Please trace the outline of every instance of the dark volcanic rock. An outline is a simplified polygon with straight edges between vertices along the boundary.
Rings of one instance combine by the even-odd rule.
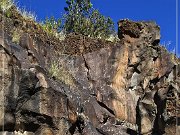
[[[180,77],[179,60],[173,55],[168,53],[163,47],[159,46],[160,35],[158,26],[152,22],[133,22],[129,20],[123,20],[119,22],[119,36],[121,40],[115,45],[108,45],[104,42],[81,38],[80,36],[71,35],[64,41],[58,41],[71,46],[64,47],[64,54],[57,53],[58,46],[52,46],[46,42],[34,37],[27,33],[25,33],[21,36],[19,44],[12,43],[11,38],[7,37],[8,32],[0,33],[0,76],[1,80],[0,103],[0,131],[5,131],[1,133],[10,133],[21,132],[25,134],[46,135],[99,135],[154,134],[175,134],[176,123],[179,116],[179,103],[178,99],[179,95]],[[83,48],[82,52],[77,48],[79,43]],[[67,53],[71,48],[72,52]]]

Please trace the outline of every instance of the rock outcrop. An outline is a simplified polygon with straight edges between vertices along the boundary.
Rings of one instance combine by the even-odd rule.
[[[129,135],[139,134],[163,134],[172,135],[178,132],[179,116],[179,110],[180,60],[172,54],[168,53],[166,49],[159,45],[160,37],[160,31],[158,26],[153,22],[135,22],[128,20],[123,20],[119,21],[119,34],[120,42],[114,43],[108,42],[76,35],[68,35],[64,41],[59,41],[42,34],[37,26],[31,22],[25,22],[31,30],[24,31],[21,35],[18,43],[13,43],[10,30],[15,28],[20,29],[24,24],[24,20],[16,18],[9,18],[1,14],[0,25],[0,75],[1,81],[0,90],[0,133],[7,134],[46,135],[122,135],[131,134]],[[32,33],[37,30],[39,32]]]

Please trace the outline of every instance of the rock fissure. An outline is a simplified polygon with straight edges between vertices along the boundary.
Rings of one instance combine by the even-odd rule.
[[[90,78],[90,75],[89,70],[90,70],[85,58],[83,54],[82,56],[84,61],[85,68],[87,69],[87,76],[86,74],[88,81],[92,80]]]
[[[20,26],[22,25],[24,20],[18,15],[14,15],[22,19],[19,21],[4,17],[3,27],[7,29],[3,33],[0,30],[0,61],[4,61],[3,65],[0,63],[0,76],[3,87],[0,84],[0,88],[4,88],[0,93],[5,98],[0,98],[0,131],[11,133],[19,132],[36,135],[108,135],[159,134],[175,135],[176,131],[176,125],[179,121],[179,98],[180,72],[179,68],[180,60],[159,45],[160,35],[159,27],[153,22],[136,22],[125,19],[118,22],[120,42],[114,43],[107,42],[99,39],[92,39],[81,35],[71,34],[66,37],[64,41],[60,41],[54,37],[46,34],[38,28],[37,32],[32,22],[26,22],[29,30],[22,30]],[[9,29],[20,29],[23,33],[20,38],[20,42],[16,44],[12,42],[12,35]],[[56,58],[62,61],[63,68],[51,67],[51,62],[56,60]],[[55,75],[57,75],[55,79],[47,72],[51,69]],[[61,55],[62,50],[69,57],[65,58]],[[0,27],[2,27],[2,21],[0,21]],[[61,80],[56,79],[59,75]],[[12,25],[15,21],[16,26]]]
[[[103,102],[97,101],[100,106],[104,108],[113,115],[115,115],[114,111],[107,107]]]

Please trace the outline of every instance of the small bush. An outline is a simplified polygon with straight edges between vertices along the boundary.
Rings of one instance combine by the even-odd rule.
[[[15,44],[19,44],[20,38],[23,32],[21,30],[15,29],[12,31],[12,42],[17,43]]]
[[[60,40],[64,40],[66,36],[65,32],[62,30],[62,23],[61,19],[56,19],[52,16],[51,18],[46,18],[45,20],[41,25],[43,30],[47,32],[48,34],[52,34],[53,35]]]
[[[49,74],[53,77],[54,77],[60,81],[66,84],[66,85],[73,86],[74,86],[74,81],[73,77],[70,73],[70,71],[69,71],[62,66],[64,65],[60,66],[59,67],[59,63],[55,61],[53,61],[50,66],[49,70]]]
[[[47,32],[51,34],[60,32],[61,24],[61,19],[56,20],[54,17],[50,17],[52,18],[46,18],[43,24],[42,23],[42,28]]]
[[[6,9],[5,16],[9,18],[13,15],[11,14],[13,14],[11,10],[9,8],[7,11]]]

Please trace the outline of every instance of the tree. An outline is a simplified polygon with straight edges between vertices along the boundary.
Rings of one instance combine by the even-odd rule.
[[[114,34],[114,24],[111,18],[103,16],[98,10],[94,9],[90,0],[66,0],[67,7],[64,8],[66,12],[66,13],[64,16],[64,30],[68,33],[74,32],[80,34],[91,37],[107,38],[112,34]]]

